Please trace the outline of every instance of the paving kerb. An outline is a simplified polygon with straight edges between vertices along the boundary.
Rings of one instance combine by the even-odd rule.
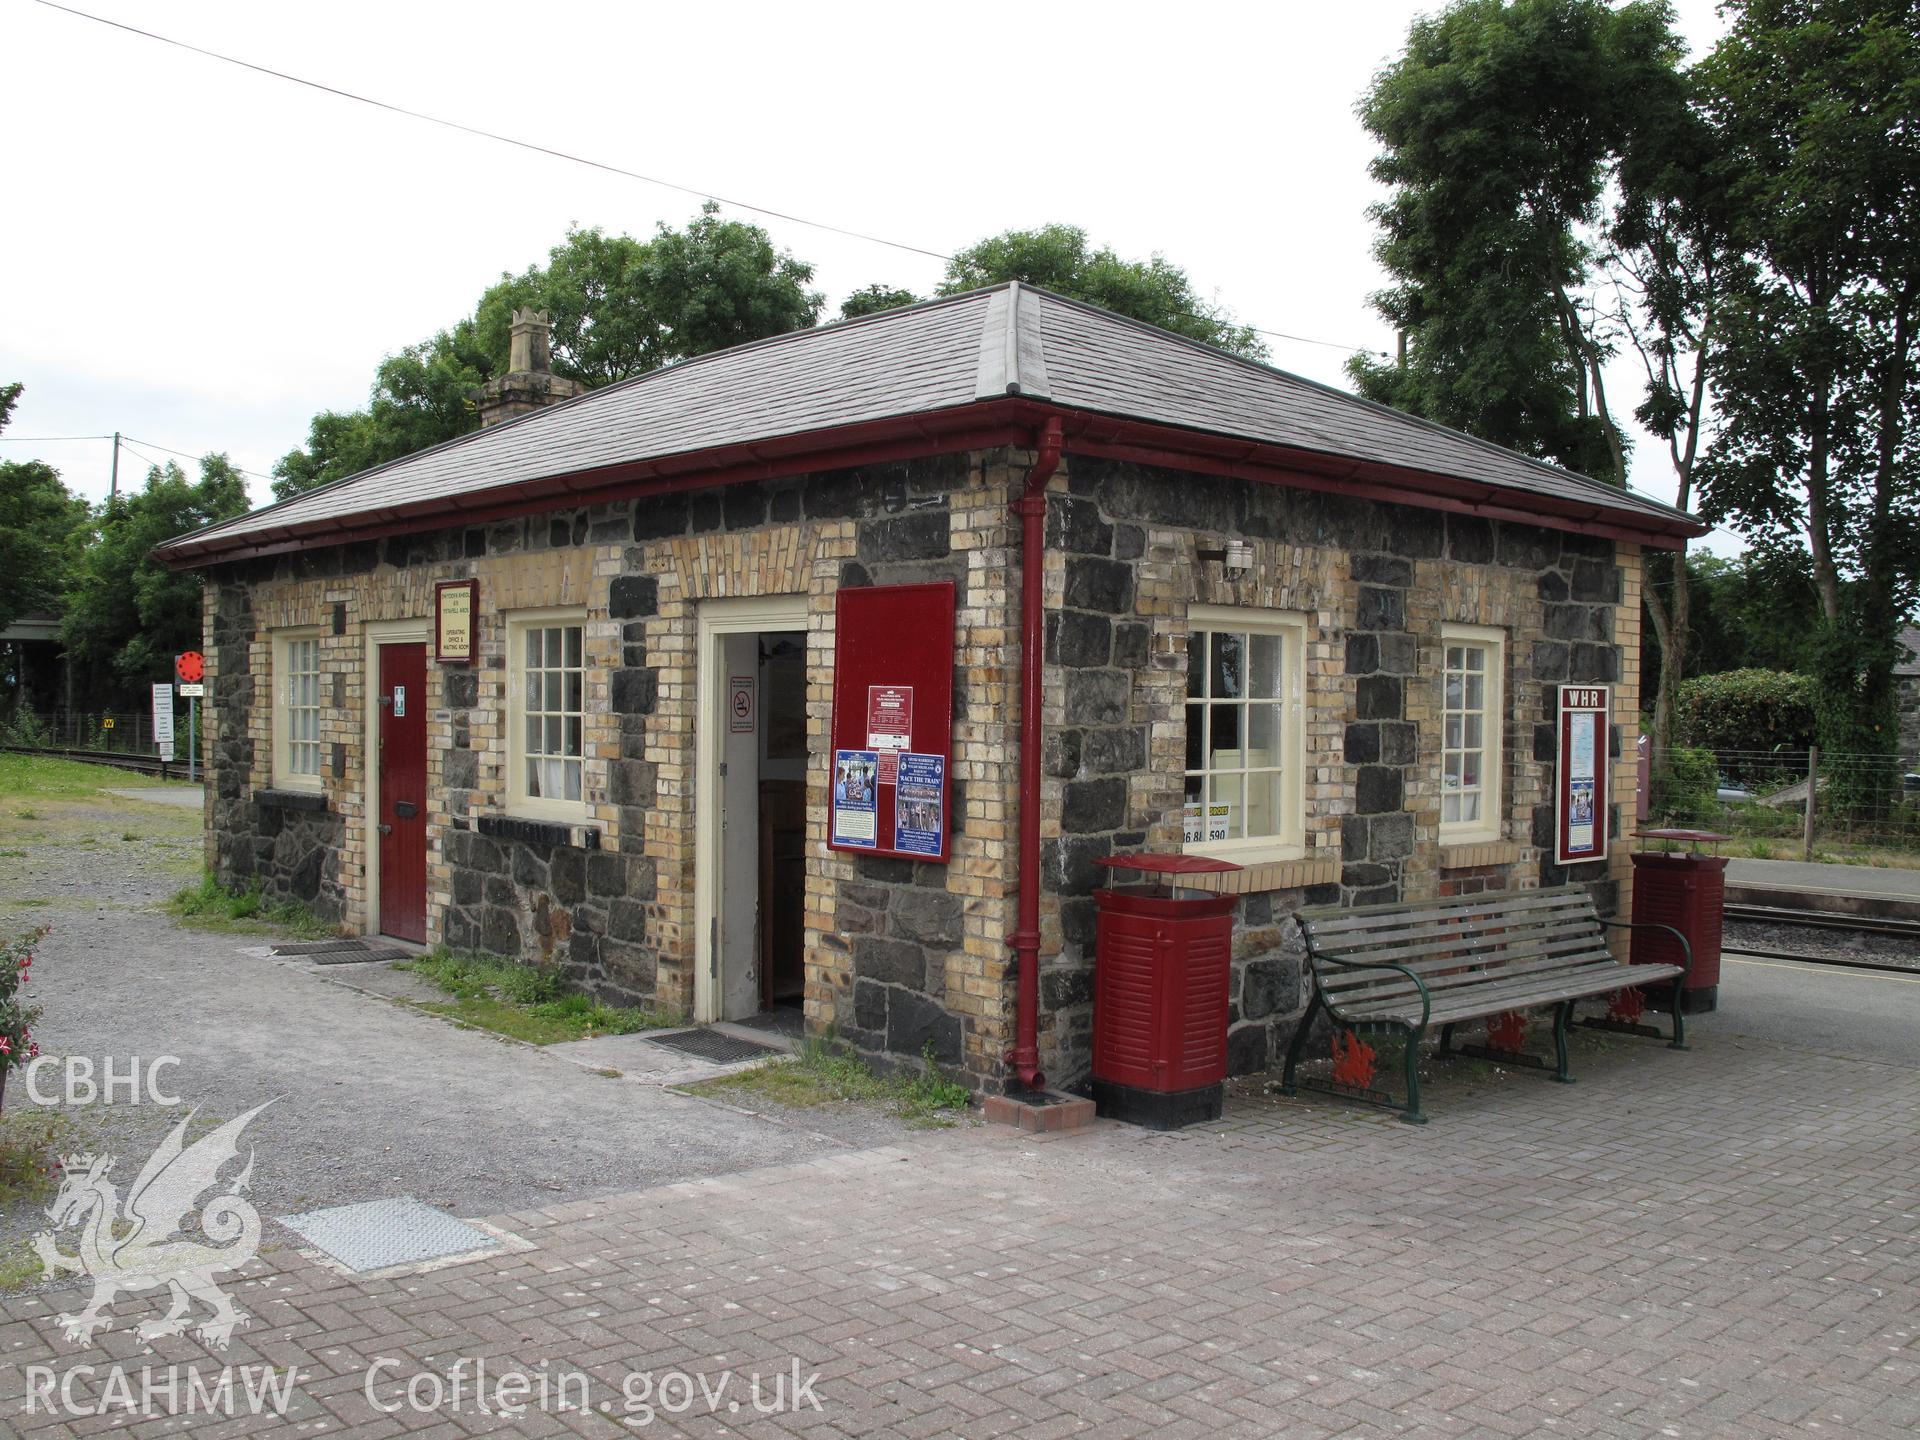
[[[238,1295],[261,1319],[222,1354],[174,1339],[146,1358],[123,1330],[87,1356],[209,1365],[278,1359],[314,1371],[287,1423],[365,1433],[618,1433],[595,1417],[383,1416],[365,1404],[363,1368],[380,1354],[429,1371],[461,1354],[530,1368],[542,1359],[583,1369],[611,1399],[628,1370],[819,1370],[823,1414],[675,1418],[667,1433],[904,1435],[1205,1434],[1657,1434],[1910,1433],[1920,1420],[1914,1349],[1914,1081],[1910,1071],[1779,1045],[1707,1037],[1688,1055],[1646,1044],[1585,1054],[1579,1086],[1507,1085],[1440,1112],[1428,1128],[1240,1092],[1220,1125],[1161,1135],[1106,1124],[1044,1142],[988,1126],[489,1218],[536,1247],[522,1254],[376,1283],[333,1276],[288,1250],[261,1256]],[[76,1355],[53,1340],[47,1312],[73,1302],[53,1293],[5,1305],[0,1344],[14,1365]],[[21,1415],[22,1434],[70,1433]],[[156,1420],[121,1433],[176,1433]],[[18,1415],[16,1393],[0,1394],[0,1414]]]

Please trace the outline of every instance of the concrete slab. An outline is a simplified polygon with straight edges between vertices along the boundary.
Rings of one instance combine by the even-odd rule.
[[[1820,892],[1848,895],[1888,896],[1920,900],[1920,870],[1732,858],[1726,870],[1727,884],[1747,887]]]

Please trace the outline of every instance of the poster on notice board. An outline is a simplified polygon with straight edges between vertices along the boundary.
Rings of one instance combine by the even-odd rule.
[[[833,780],[833,844],[875,849],[878,842],[878,755],[872,750],[836,750]]]
[[[897,774],[894,849],[911,854],[940,855],[945,827],[944,804],[944,756],[908,752],[900,755]]]

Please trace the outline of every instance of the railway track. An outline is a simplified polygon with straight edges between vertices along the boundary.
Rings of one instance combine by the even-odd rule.
[[[1914,975],[1920,971],[1920,920],[1895,916],[1867,916],[1815,910],[1730,902],[1724,908],[1724,920],[1728,926],[1749,925],[1764,928],[1753,946],[1728,939],[1724,953],[1742,958],[1792,962],[1837,968]],[[1843,934],[1893,942],[1876,953],[1871,949],[1853,952],[1821,944],[1819,937],[1836,937]],[[1786,949],[1779,946],[1795,944],[1794,931],[1804,932],[1809,949]]]
[[[1725,922],[1789,926],[1808,929],[1838,931],[1920,940],[1920,920],[1898,917],[1849,915],[1835,912],[1731,903],[1724,906]]]
[[[155,755],[61,747],[36,747],[3,745],[0,750],[9,753],[40,754],[89,763],[106,765],[142,774],[155,775],[166,774],[185,779],[186,763],[184,759],[164,763]]]

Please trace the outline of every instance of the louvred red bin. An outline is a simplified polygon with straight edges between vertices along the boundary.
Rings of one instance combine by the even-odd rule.
[[[1686,1014],[1716,1011],[1721,968],[1726,857],[1699,853],[1699,846],[1727,842],[1727,836],[1703,830],[1651,829],[1636,832],[1640,838],[1690,844],[1691,853],[1642,851],[1632,855],[1633,873],[1632,919],[1636,925],[1653,924],[1671,926],[1687,937],[1693,963],[1681,995]],[[1659,930],[1632,931],[1631,959],[1634,964],[1684,964],[1683,950],[1672,936]],[[1670,991],[1665,985],[1645,990],[1649,1005],[1670,1009]]]
[[[1107,888],[1096,890],[1097,922],[1093,1053],[1093,1096],[1101,1114],[1160,1130],[1218,1118],[1224,1103],[1234,895],[1205,893],[1184,897],[1161,891]],[[1097,862],[1111,870],[1161,877],[1170,888],[1182,874],[1238,872],[1233,863],[1191,855],[1129,855],[1104,858]]]

